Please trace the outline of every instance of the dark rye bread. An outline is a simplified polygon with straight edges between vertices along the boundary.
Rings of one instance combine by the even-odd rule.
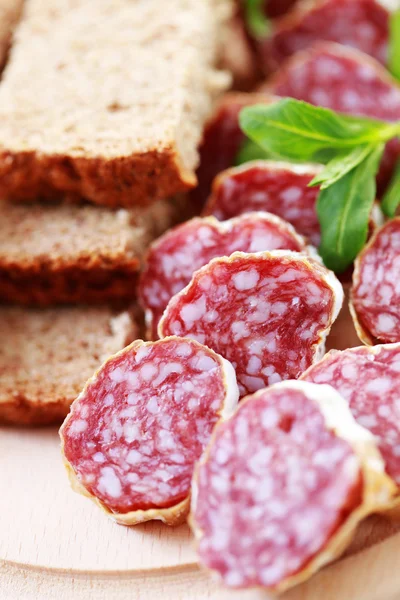
[[[145,209],[120,209],[115,211],[95,206],[77,206],[69,204],[51,205],[42,204],[16,205],[6,202],[0,202],[0,302],[24,305],[47,306],[66,303],[132,303],[136,295],[136,282],[143,255],[150,242],[172,225],[182,216],[183,204],[177,201],[160,201]]]
[[[197,150],[205,121],[217,96],[230,82],[229,75],[214,68],[220,58],[221,32],[230,13],[230,0],[139,0],[26,0],[23,16],[15,32],[14,41],[0,88],[0,196],[17,200],[32,200],[67,195],[110,207],[140,205],[185,191],[196,184],[195,170],[199,161]]]
[[[136,326],[128,312],[116,314],[108,308],[62,308],[41,310],[9,307],[0,307],[0,423],[24,425],[43,425],[61,421],[66,415],[72,402],[80,392],[87,380],[106,358],[120,350],[137,337]]]

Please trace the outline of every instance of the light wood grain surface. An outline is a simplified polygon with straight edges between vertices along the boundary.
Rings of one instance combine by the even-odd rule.
[[[112,522],[89,500],[74,493],[70,489],[60,456],[57,430],[53,428],[35,430],[0,428],[0,471],[1,475],[0,502],[0,600],[84,600],[92,598],[99,600],[127,599],[132,600],[173,600],[224,599],[256,600],[269,598],[266,593],[258,591],[233,593],[222,589],[198,568],[189,530],[186,526],[173,529],[156,522],[132,528],[119,526]],[[350,556],[327,568],[305,584],[282,596],[285,600],[392,600],[400,598],[400,542],[399,523],[393,523],[383,518],[373,517],[362,526],[350,550]],[[329,337],[329,347],[344,348],[358,343],[346,309]]]

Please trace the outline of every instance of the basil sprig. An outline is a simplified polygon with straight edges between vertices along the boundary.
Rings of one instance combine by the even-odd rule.
[[[386,216],[391,217],[395,217],[396,210],[400,203],[400,161],[398,161],[396,166],[395,171],[389,186],[386,191],[382,199],[381,206],[383,212]]]
[[[338,272],[343,272],[351,263],[364,246],[368,235],[368,228],[370,215],[376,195],[376,181],[375,177],[384,148],[384,144],[380,144],[369,152],[365,159],[333,184],[320,192],[317,202],[317,212],[321,229],[321,242],[319,251],[327,267]]]
[[[400,10],[396,10],[391,13],[389,20],[389,37],[388,60],[388,68],[389,70],[395,78],[400,79]]]
[[[301,162],[316,161],[326,165],[322,172],[317,175],[309,185],[321,187],[318,199],[317,212],[321,227],[321,238],[320,253],[326,265],[337,272],[342,272],[351,264],[367,240],[369,218],[376,191],[375,178],[385,143],[400,134],[400,123],[389,123],[372,119],[343,115],[330,110],[292,99],[284,99],[272,105],[254,105],[243,109],[240,114],[240,126],[249,139],[259,145],[262,150],[277,158]],[[388,213],[393,214],[400,202],[400,172],[393,185],[395,189],[387,201]]]
[[[270,23],[265,12],[265,7],[266,3],[265,0],[244,0],[244,7],[245,19],[248,31],[253,38],[257,40],[261,40],[267,37],[270,32]]]

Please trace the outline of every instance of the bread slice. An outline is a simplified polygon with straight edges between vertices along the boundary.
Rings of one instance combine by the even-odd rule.
[[[214,68],[220,57],[220,32],[229,13],[230,0],[133,0],[26,0],[24,14],[17,29],[7,68],[0,86],[0,197],[28,200],[66,195],[82,198],[109,207],[129,207],[168,197],[196,185],[195,169],[199,161],[197,150],[205,121],[219,92],[229,84],[229,75]]]
[[[42,204],[20,205],[0,201],[0,302],[13,303],[24,305],[46,306],[63,303],[102,303],[108,301],[115,303],[125,302],[132,303],[136,294],[136,283],[142,257],[150,242],[175,223],[182,210],[179,201],[160,201],[144,209],[120,209],[116,211],[94,206],[77,206],[69,204],[51,205]]]
[[[0,71],[3,69],[7,56],[13,31],[16,24],[21,14],[23,3],[24,0],[1,0],[0,5]]]
[[[23,425],[42,425],[59,421],[65,417],[73,400],[77,397],[87,380],[106,358],[118,351],[137,337],[136,327],[128,311],[116,314],[107,308],[62,308],[41,310],[10,307],[0,307],[0,338],[2,342],[0,346],[0,422]]]

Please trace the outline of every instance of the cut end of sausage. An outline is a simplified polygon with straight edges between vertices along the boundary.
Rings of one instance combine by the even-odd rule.
[[[199,559],[204,565],[218,574],[224,584],[233,588],[264,587],[275,592],[280,592],[306,579],[324,565],[333,560],[343,551],[363,517],[388,502],[393,492],[393,485],[384,473],[383,464],[371,434],[356,424],[344,399],[330,386],[291,381],[278,384],[245,398],[232,418],[216,427],[211,441],[195,471],[190,522],[196,536]]]
[[[231,414],[238,400],[238,390],[233,366],[213,351],[193,340],[173,337],[154,342],[137,341],[106,361],[88,383],[72,406],[71,411],[60,431],[63,453],[74,489],[90,497],[117,522],[130,525],[154,519],[173,525],[184,521],[188,512],[190,483],[194,466],[208,442],[214,427],[218,420]]]

